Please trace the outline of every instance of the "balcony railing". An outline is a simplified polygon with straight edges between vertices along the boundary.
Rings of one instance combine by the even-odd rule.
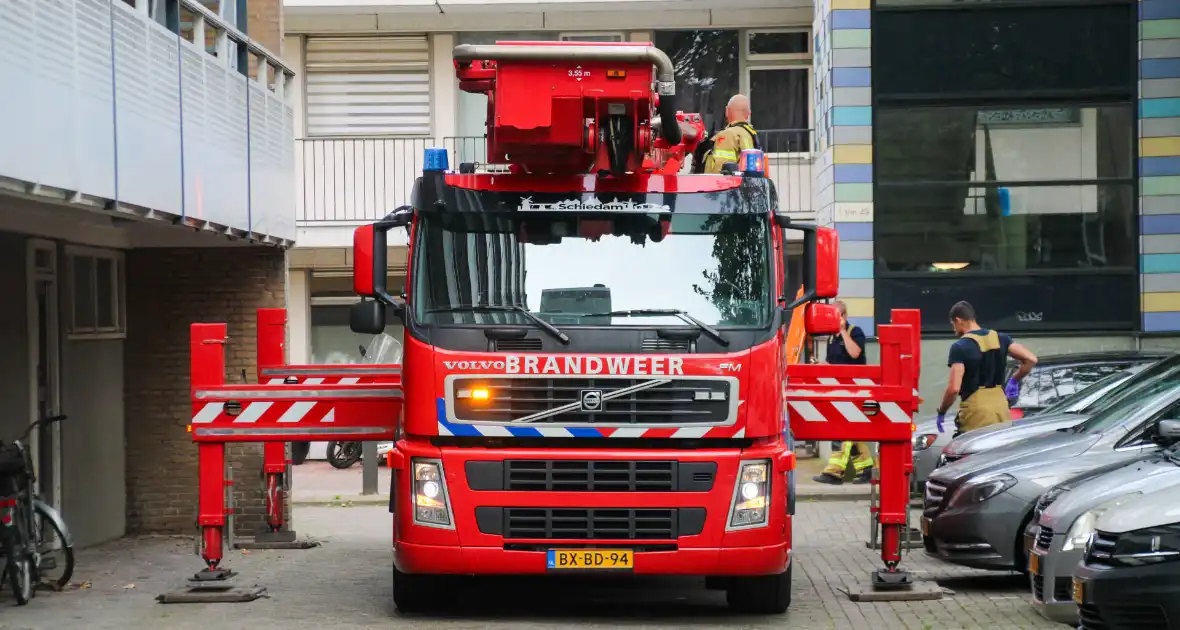
[[[293,70],[197,0],[161,2],[110,0],[0,0],[0,81],[4,103],[0,108],[0,187],[80,204],[171,221],[233,235],[283,242],[294,240],[291,82]]]
[[[314,138],[297,140],[295,153],[299,178],[297,194],[298,222],[304,225],[344,225],[375,221],[399,206],[409,204],[413,183],[422,170],[425,148],[440,145],[435,139],[426,137],[346,137],[342,138]],[[769,177],[775,182],[778,192],[780,209],[799,218],[812,218],[811,175],[812,155],[810,151],[812,131],[808,130],[759,130],[760,141],[768,156]],[[447,149],[452,169],[461,163],[486,164],[486,140],[483,136],[445,137],[441,146]]]

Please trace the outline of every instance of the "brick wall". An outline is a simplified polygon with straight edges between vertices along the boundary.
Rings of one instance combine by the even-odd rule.
[[[247,9],[248,22],[246,31],[250,38],[260,43],[268,50],[276,55],[282,56],[283,23],[282,0],[248,0]]]
[[[191,417],[189,394],[189,325],[196,322],[227,323],[230,339],[227,351],[227,383],[241,383],[243,370],[252,384],[256,370],[256,308],[285,306],[285,252],[268,246],[186,249],[140,249],[126,252],[128,331],[125,350],[127,529],[133,533],[195,534],[197,490],[197,450],[185,428]],[[237,535],[251,535],[264,525],[265,513],[261,479],[262,449],[260,444],[231,445],[226,451],[234,469],[236,526]]]

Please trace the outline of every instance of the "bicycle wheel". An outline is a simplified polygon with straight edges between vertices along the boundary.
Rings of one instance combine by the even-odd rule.
[[[19,539],[24,538],[15,526],[8,534],[4,543],[4,549],[6,564],[4,572],[6,581],[18,605],[25,605],[32,599],[34,592],[32,573],[33,569],[28,553],[23,549],[24,541]]]
[[[58,525],[58,520],[48,511],[53,509],[39,504],[35,507],[35,519],[37,531],[36,543],[39,559],[37,574],[40,580],[55,585],[58,591],[68,585],[75,568],[74,550],[65,533]]]

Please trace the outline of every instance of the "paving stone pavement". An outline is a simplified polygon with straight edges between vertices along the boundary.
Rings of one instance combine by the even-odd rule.
[[[179,587],[200,565],[191,540],[176,538],[132,538],[81,551],[75,579],[87,585],[60,593],[42,592],[29,606],[15,607],[7,591],[0,593],[0,628],[115,630],[135,628],[199,629],[396,628],[400,630],[498,628],[526,629],[563,627],[694,628],[770,628],[854,630],[897,629],[917,630],[1066,628],[1041,619],[1028,604],[1027,582],[1014,576],[969,570],[947,565],[914,550],[905,560],[920,580],[935,580],[955,593],[937,601],[857,604],[849,601],[839,588],[868,581],[868,569],[877,564],[877,552],[867,549],[867,502],[801,502],[794,526],[797,549],[792,608],[787,615],[774,617],[733,616],[725,610],[723,593],[703,590],[703,581],[654,578],[627,580],[479,579],[456,584],[443,609],[430,615],[401,616],[393,608],[390,592],[390,518],[380,506],[296,507],[295,524],[300,533],[324,541],[324,545],[309,551],[230,551],[226,565],[242,573],[242,581],[268,587],[268,597],[248,604],[158,604],[154,596]]]

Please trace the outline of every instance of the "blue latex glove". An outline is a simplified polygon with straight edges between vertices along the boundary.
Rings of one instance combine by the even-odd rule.
[[[1020,384],[1013,378],[1008,380],[1008,382],[1004,390],[1005,396],[1009,399],[1014,399],[1018,397],[1020,393]]]
[[[944,428],[945,414],[938,414],[937,416],[936,423],[937,429],[939,433],[944,433]]]

